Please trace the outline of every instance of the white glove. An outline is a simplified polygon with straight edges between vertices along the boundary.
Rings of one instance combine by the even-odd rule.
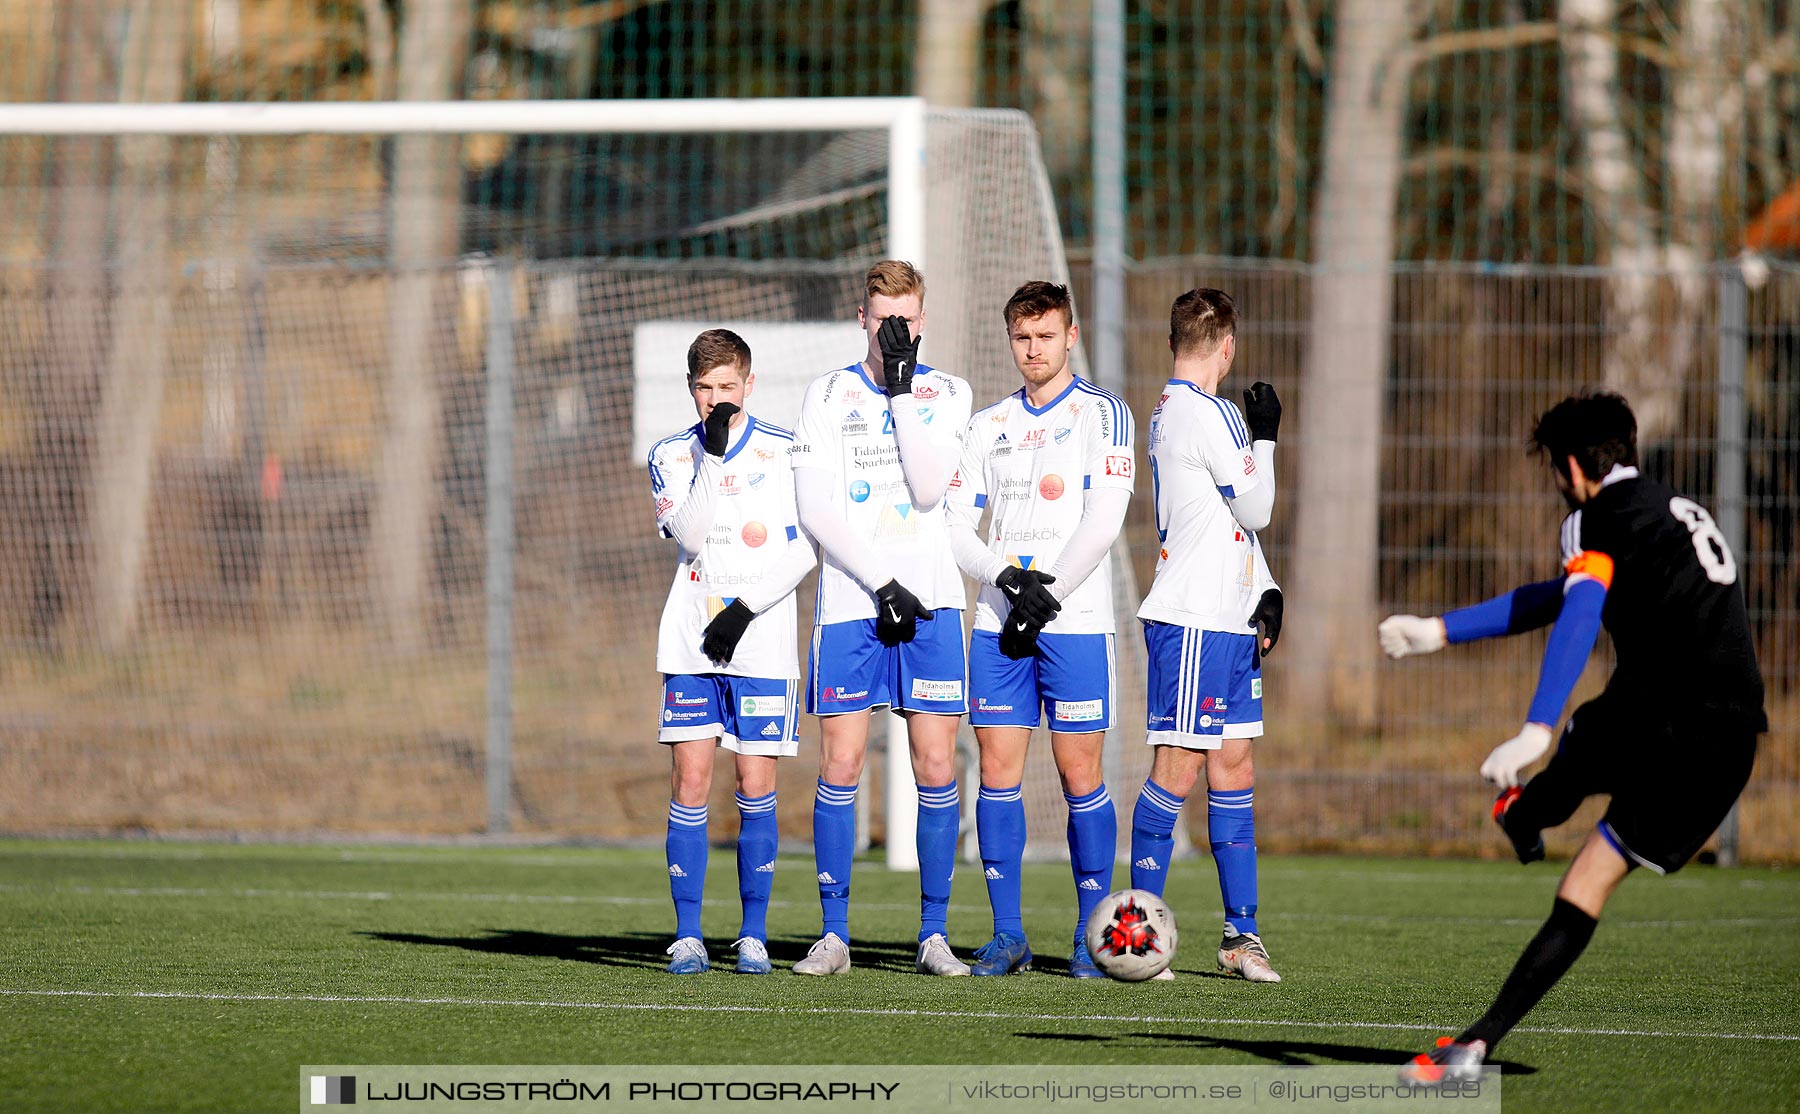
[[[1480,767],[1481,777],[1503,789],[1519,785],[1519,771],[1537,760],[1548,750],[1552,736],[1550,727],[1537,723],[1526,723],[1516,736],[1494,749]]]
[[[1440,618],[1409,615],[1392,615],[1378,625],[1378,637],[1383,650],[1389,658],[1396,660],[1406,656],[1436,652],[1445,646],[1447,639],[1443,622]]]

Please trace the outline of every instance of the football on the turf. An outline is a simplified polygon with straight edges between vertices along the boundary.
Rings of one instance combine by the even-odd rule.
[[[1086,936],[1090,954],[1095,964],[1110,977],[1123,981],[1142,981],[1152,978],[1168,967],[1173,958],[1177,942],[1176,922],[1171,910],[1161,898],[1145,890],[1128,889],[1111,893],[1096,906],[1088,918]]]

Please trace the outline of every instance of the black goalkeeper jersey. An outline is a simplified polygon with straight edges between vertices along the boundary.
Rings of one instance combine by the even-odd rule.
[[[1601,618],[1614,643],[1618,666],[1607,686],[1608,693],[1637,703],[1644,712],[1663,712],[1698,727],[1721,720],[1757,731],[1767,730],[1764,697],[1735,558],[1706,509],[1666,485],[1641,477],[1621,477],[1608,483],[1565,521],[1561,535],[1565,567],[1610,582]]]

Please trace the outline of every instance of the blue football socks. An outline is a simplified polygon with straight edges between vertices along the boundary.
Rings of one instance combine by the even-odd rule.
[[[1078,927],[1085,928],[1089,913],[1111,889],[1112,872],[1116,855],[1117,823],[1115,808],[1105,786],[1101,785],[1090,793],[1079,796],[1064,795],[1069,808],[1067,834],[1078,904]]]
[[[1164,892],[1174,845],[1173,832],[1185,799],[1170,792],[1147,779],[1134,808],[1131,847],[1131,887],[1160,895]]]
[[[1026,835],[1025,815],[1021,787],[991,788],[984,785],[979,790],[976,815],[978,844],[991,905],[995,933],[1010,932],[1023,937],[1021,886],[1022,861]]]
[[[704,805],[692,808],[671,801],[665,849],[671,892],[677,916],[676,938],[701,936],[701,906],[708,856],[707,826],[709,809]]]
[[[1208,792],[1208,825],[1211,848],[1217,870],[1227,926],[1232,934],[1257,933],[1256,913],[1258,904],[1256,850],[1254,839],[1253,789]]]
[[[918,802],[916,846],[920,869],[921,903],[921,925],[918,939],[922,941],[934,934],[948,934],[947,917],[960,823],[958,785],[953,779],[948,785],[933,787],[921,785],[917,786]]]
[[[823,933],[835,933],[847,943],[849,939],[848,918],[850,880],[855,838],[855,802],[858,786],[834,786],[820,780],[817,787],[813,819],[815,860],[823,918]]]
[[[740,816],[740,829],[737,845],[737,865],[742,914],[739,936],[767,942],[766,918],[772,887],[778,840],[775,792],[751,799],[739,792],[735,797]]]

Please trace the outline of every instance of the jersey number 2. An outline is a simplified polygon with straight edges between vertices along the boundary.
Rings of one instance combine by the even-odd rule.
[[[1670,513],[1689,529],[1698,560],[1709,579],[1718,584],[1729,585],[1735,582],[1736,572],[1735,560],[1723,535],[1708,512],[1694,501],[1677,496],[1669,502]]]

